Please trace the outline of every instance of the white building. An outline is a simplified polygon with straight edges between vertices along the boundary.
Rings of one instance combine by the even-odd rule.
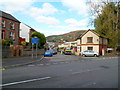
[[[80,53],[86,50],[91,50],[95,51],[100,54],[103,55],[103,50],[104,52],[107,48],[107,43],[108,43],[106,38],[103,37],[98,34],[93,30],[89,30],[87,31],[80,36],[77,40],[77,51],[78,55],[82,54]]]
[[[25,38],[25,41],[28,42],[29,42],[29,33],[31,28],[27,25],[23,23],[21,23],[20,26],[20,37]]]
[[[64,48],[73,46],[73,47],[77,46],[77,41],[74,41],[70,42],[66,42],[60,45],[57,46],[60,48]]]

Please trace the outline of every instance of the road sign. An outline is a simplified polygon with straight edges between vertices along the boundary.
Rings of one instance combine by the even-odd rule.
[[[38,43],[38,38],[32,38],[32,43]]]

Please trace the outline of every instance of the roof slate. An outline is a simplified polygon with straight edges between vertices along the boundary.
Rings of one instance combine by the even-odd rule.
[[[88,30],[85,32],[81,34],[80,35],[77,39],[81,39],[88,31],[94,32],[93,33],[102,38],[103,38],[103,37],[99,35],[99,34],[94,31],[96,30],[89,30],[91,29]]]
[[[0,11],[0,17],[4,17],[4,18],[12,20],[20,23],[20,21],[18,20],[10,14],[6,13],[7,12]]]

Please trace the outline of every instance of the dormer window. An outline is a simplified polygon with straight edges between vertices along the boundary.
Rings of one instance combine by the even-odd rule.
[[[87,37],[87,43],[93,43],[93,37]]]
[[[14,23],[10,23],[10,29],[14,29]]]
[[[5,27],[5,20],[2,20],[2,27]]]

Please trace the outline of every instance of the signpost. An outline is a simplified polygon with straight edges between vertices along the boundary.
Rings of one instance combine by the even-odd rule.
[[[33,38],[32,39],[32,59],[34,55],[34,52],[33,45],[36,44],[36,59],[37,57],[37,50],[38,42],[38,38],[37,37]]]

